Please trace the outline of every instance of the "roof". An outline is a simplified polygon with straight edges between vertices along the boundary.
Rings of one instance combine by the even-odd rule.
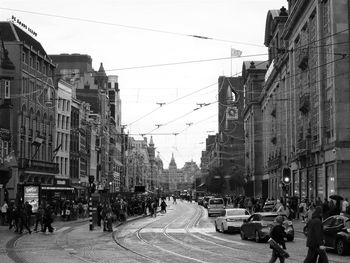
[[[247,69],[267,70],[268,62],[269,61],[245,61],[243,62],[245,69],[249,70]],[[252,64],[253,62],[253,66]]]
[[[38,41],[33,37],[24,31],[19,27],[15,24],[10,22],[0,22],[0,28],[1,36],[4,42],[14,42],[16,41],[25,43],[27,45],[32,47],[35,51],[39,51],[40,54],[48,56],[46,52],[42,46],[39,41]]]
[[[286,20],[288,17],[288,12],[283,6],[281,9],[277,10],[269,10],[267,14],[266,22],[265,27],[265,33],[264,44],[267,48],[268,47],[271,39],[271,35],[276,25],[275,20],[276,16],[277,17],[285,18],[282,20]]]

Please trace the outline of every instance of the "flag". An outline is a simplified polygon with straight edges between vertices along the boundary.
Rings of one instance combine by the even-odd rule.
[[[242,55],[242,51],[231,48],[231,57],[240,57]]]
[[[8,155],[3,158],[4,166],[6,167],[10,167],[17,166],[17,162],[14,151],[11,151]]]
[[[60,145],[53,150],[53,154],[52,161],[53,161],[57,154],[62,145],[61,143]]]

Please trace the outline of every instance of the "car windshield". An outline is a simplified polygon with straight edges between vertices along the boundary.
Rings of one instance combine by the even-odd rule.
[[[240,210],[227,210],[226,212],[226,216],[230,216],[241,215],[247,215],[246,211],[244,210],[238,209]]]
[[[212,199],[208,202],[211,204],[223,204],[223,202],[224,204],[223,199]]]
[[[273,222],[277,216],[278,215],[265,215],[267,216],[263,216],[262,220],[264,221],[268,221]]]

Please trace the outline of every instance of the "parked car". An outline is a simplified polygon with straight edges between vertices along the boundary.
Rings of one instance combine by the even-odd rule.
[[[203,205],[206,209],[207,208],[209,201],[211,198],[214,198],[214,196],[205,196],[203,199]]]
[[[329,217],[323,221],[323,229],[325,241],[325,246],[328,248],[335,249],[339,255],[343,255],[350,252],[350,215],[335,215]]]
[[[263,207],[263,212],[272,212],[275,206],[276,202],[274,201],[266,201]]]
[[[198,197],[197,201],[198,205],[202,205],[203,206],[204,197]]]
[[[275,219],[279,214],[272,212],[262,212],[260,213],[255,213],[246,220],[245,219],[243,223],[240,230],[241,240],[250,239],[255,239],[256,242],[260,242],[262,241],[266,242],[269,238],[270,231],[273,225]],[[294,241],[294,228],[292,222],[284,215],[282,215],[284,220],[283,223],[284,228],[287,235],[287,241]]]
[[[228,232],[240,232],[240,229],[243,223],[243,219],[247,219],[250,217],[250,213],[245,209],[241,208],[234,208],[232,209],[225,209],[224,213],[220,216],[215,219],[215,227],[216,231],[219,231],[223,233]]]
[[[223,214],[224,210],[225,210],[225,206],[224,199],[222,198],[210,198],[207,207],[208,211],[208,215],[209,217],[213,215],[219,215]]]

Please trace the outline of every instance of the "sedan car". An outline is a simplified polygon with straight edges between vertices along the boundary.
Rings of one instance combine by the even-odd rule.
[[[225,210],[225,204],[223,198],[210,198],[207,207],[208,211],[208,215],[209,217],[213,215],[221,215]]]
[[[328,248],[335,249],[338,254],[342,255],[350,251],[350,215],[335,215],[329,217],[323,221],[322,226],[323,224],[323,229],[325,241],[325,246]]]
[[[234,208],[232,209],[225,209],[224,214],[223,212],[222,216],[216,218],[215,221],[215,227],[216,231],[219,231],[223,233],[228,232],[240,232],[240,229],[243,223],[243,219],[247,219],[250,217],[250,213],[245,209],[241,208]]]
[[[260,213],[255,213],[246,220],[245,219],[243,223],[240,230],[241,238],[242,240],[249,239],[255,239],[256,242],[267,241],[269,238],[270,231],[274,223],[275,218],[280,215],[272,212],[262,212]],[[287,235],[287,240],[290,241],[294,240],[294,228],[292,222],[288,220],[286,216],[282,215],[284,220],[283,223],[284,228]]]
[[[272,212],[275,206],[276,202],[274,201],[266,201],[263,207],[263,212]]]

